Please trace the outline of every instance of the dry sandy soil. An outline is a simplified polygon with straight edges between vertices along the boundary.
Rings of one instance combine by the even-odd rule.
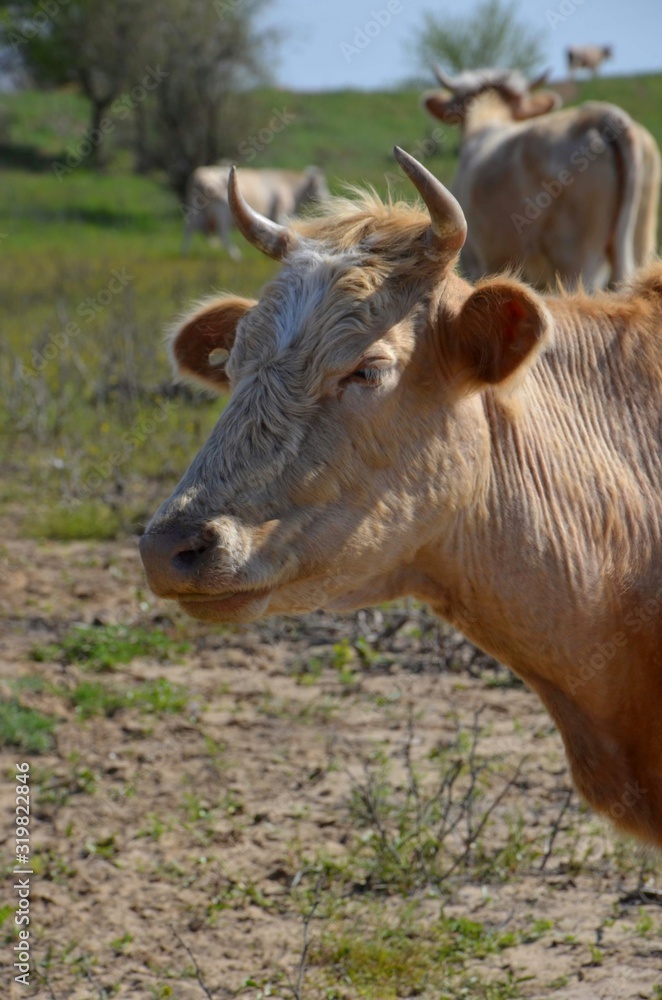
[[[620,1000],[662,997],[660,863],[618,839],[572,795],[560,739],[537,700],[505,671],[415,606],[332,619],[321,615],[241,629],[205,629],[189,623],[145,592],[135,544],[43,544],[9,541],[2,552],[0,582],[2,633],[0,693],[59,719],[51,749],[39,754],[3,747],[0,798],[3,854],[8,872],[13,864],[14,764],[29,760],[32,775],[31,986],[12,982],[13,911],[5,916],[0,957],[3,997],[85,998],[324,997],[508,997]],[[379,830],[357,812],[356,799],[385,768],[399,801],[414,770],[425,785],[441,749],[451,747],[480,763],[481,802],[495,803],[480,836],[440,886],[413,873],[408,889],[381,876],[371,854]],[[401,922],[404,907],[422,950],[438,919],[470,919],[500,946],[475,950],[456,963],[446,955],[450,984],[442,988],[429,970],[409,980],[405,970],[373,987],[345,965],[332,945],[344,935],[369,939],[378,925]],[[141,657],[99,676],[53,656],[35,663],[32,650],[61,640],[77,624],[141,623],[189,640],[189,651],[169,658]],[[128,705],[111,714],[82,718],[66,696],[81,679],[99,680],[125,693],[162,676],[186,689],[188,701],[178,712],[143,711]],[[449,837],[448,858],[462,858],[465,819]],[[16,906],[11,874],[5,874],[2,905]],[[458,728],[476,737],[457,742]],[[489,983],[511,983],[499,993]],[[304,934],[310,943],[303,961]]]

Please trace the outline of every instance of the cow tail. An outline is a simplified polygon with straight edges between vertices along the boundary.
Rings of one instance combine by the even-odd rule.
[[[657,246],[658,209],[659,204],[660,186],[662,179],[662,164],[657,144],[649,132],[640,126],[638,131],[641,140],[643,176],[640,206],[635,227],[634,246],[635,265],[638,267],[648,262],[655,253]]]
[[[612,249],[612,284],[623,282],[632,274],[635,268],[635,234],[642,195],[642,178],[643,168],[641,144],[633,122],[621,109],[614,108],[613,112],[606,114],[604,121],[604,136],[612,135],[619,176],[619,194]]]

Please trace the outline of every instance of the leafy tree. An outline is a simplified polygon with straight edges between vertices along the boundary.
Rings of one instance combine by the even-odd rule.
[[[0,46],[27,69],[39,87],[76,81],[90,103],[90,161],[100,164],[104,123],[113,119],[132,121],[136,169],[143,171],[155,166],[165,170],[175,191],[183,198],[189,176],[197,166],[216,162],[221,156],[233,153],[250,128],[250,86],[268,80],[277,34],[258,27],[258,16],[271,0],[67,0],[16,0],[0,6]]]
[[[544,57],[542,34],[519,20],[517,4],[506,0],[482,0],[469,15],[456,17],[437,15],[429,11],[424,14],[423,23],[411,41],[411,53],[418,66],[428,74],[431,66],[437,64],[452,73],[483,67],[498,67],[518,69],[527,74],[540,65]]]
[[[196,166],[215,163],[223,156],[236,152],[237,142],[246,134],[251,116],[249,87],[268,79],[272,53],[277,37],[273,32],[261,30],[256,25],[257,17],[270,0],[153,0],[152,8],[159,27],[152,37],[151,54],[165,76],[154,95],[151,116],[153,141],[151,157],[156,164],[167,171],[172,188],[183,198],[188,179]]]
[[[137,72],[142,46],[149,27],[148,4],[134,0],[70,0],[65,6],[54,0],[16,0],[4,11],[1,38],[16,60],[21,60],[39,86],[77,82],[91,106],[90,133],[93,137],[91,160],[100,162],[103,148],[101,122],[111,105],[130,85]]]

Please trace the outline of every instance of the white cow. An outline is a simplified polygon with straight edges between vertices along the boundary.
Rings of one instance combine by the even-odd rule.
[[[611,46],[602,46],[588,45],[586,46],[571,46],[567,48],[567,59],[570,76],[574,78],[574,74],[577,69],[589,69],[595,77],[602,62],[613,57],[613,50]]]
[[[307,204],[325,201],[330,196],[324,173],[317,166],[309,166],[303,172],[277,169],[241,169],[242,189],[250,206],[276,223],[299,213]],[[210,236],[215,234],[222,242],[229,255],[234,259],[239,259],[240,253],[229,240],[233,222],[228,202],[228,180],[230,164],[197,168],[189,182],[182,253],[187,253],[193,232],[200,231]]]
[[[517,75],[498,80],[485,71],[453,78],[436,71],[446,90],[426,92],[422,103],[433,116],[462,128],[460,159],[453,189],[468,219],[470,235],[461,257],[464,272],[473,280],[505,268],[520,268],[523,278],[541,288],[555,287],[558,276],[570,287],[581,280],[589,291],[624,280],[655,251],[660,175],[660,155],[653,137],[623,110],[611,104],[591,102],[572,109],[556,110],[561,99],[551,91],[529,92]]]

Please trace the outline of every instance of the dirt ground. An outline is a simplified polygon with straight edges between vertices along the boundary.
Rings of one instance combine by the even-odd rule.
[[[662,997],[662,926],[660,864],[634,845],[618,839],[572,796],[561,741],[537,699],[501,668],[415,605],[333,619],[321,614],[289,621],[275,619],[251,628],[204,629],[146,593],[135,544],[39,543],[8,541],[0,554],[1,696],[59,718],[52,748],[39,754],[3,747],[0,801],[5,869],[3,897],[2,997],[78,998],[327,997],[392,996],[354,984],[345,971],[325,965],[323,938],[343,921],[358,934],[367,914],[382,913],[385,922],[402,902],[401,893],[350,880],[342,912],[306,907],[322,857],[341,866],[359,836],[351,799],[376,759],[402,787],[405,752],[425,767],[437,748],[480,725],[480,758],[500,761],[502,775],[518,774],[486,826],[484,852],[502,842],[511,853],[491,871],[469,864],[450,875],[441,894],[413,886],[406,901],[421,926],[437,918],[441,899],[446,917],[464,917],[511,936],[508,945],[466,961],[462,990],[447,993],[424,985],[405,995],[623,1000]],[[146,713],[127,705],[112,714],[82,718],[63,694],[87,674],[81,667],[33,659],[33,647],[51,645],[77,624],[141,623],[189,641],[190,651],[166,661],[142,656],[100,678],[124,691],[161,676],[186,689],[188,701],[182,710]],[[32,779],[30,916],[31,986],[13,982],[14,767],[28,760]],[[513,992],[490,993],[475,983],[508,978]]]

